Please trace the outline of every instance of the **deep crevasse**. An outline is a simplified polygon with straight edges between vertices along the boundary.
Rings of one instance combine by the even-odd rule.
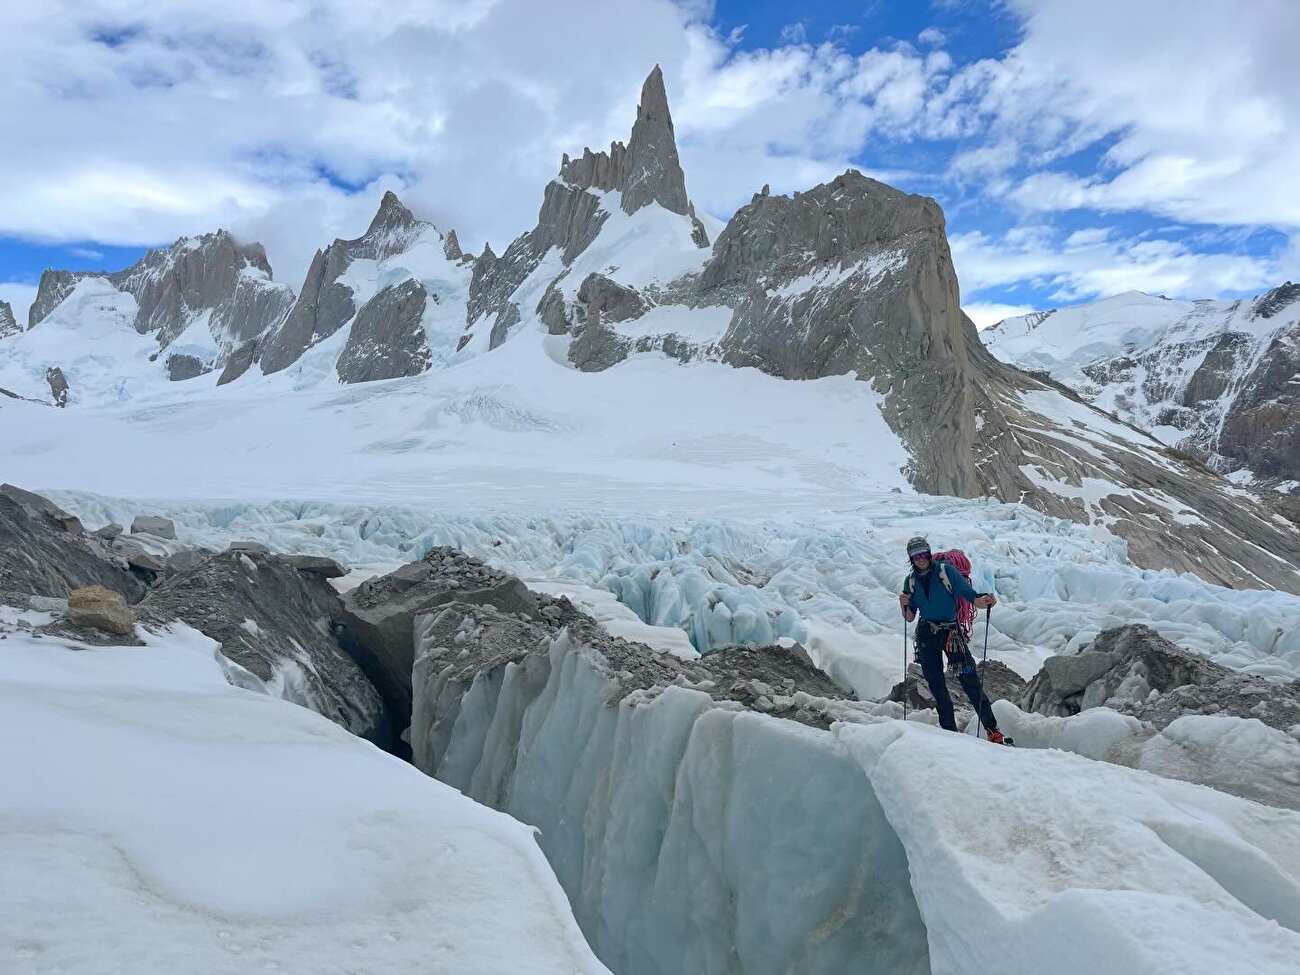
[[[588,938],[603,961],[618,973],[815,972],[1056,973],[1222,972],[1231,963],[1254,974],[1291,972],[1300,943],[1300,815],[1065,753],[1004,749],[921,725],[887,721],[821,731],[714,702],[700,690],[625,691],[601,654],[561,636],[542,652],[477,673],[468,686],[453,679],[445,658],[420,635],[432,616],[418,621],[412,741],[418,767],[533,826]]]
[[[833,972],[928,973],[926,935],[907,878],[906,856],[862,770],[830,733],[716,704],[701,691],[671,686],[661,693],[635,692],[626,696],[600,656],[560,636],[548,651],[479,674],[467,688],[449,680],[442,660],[423,647],[417,660],[411,737],[416,765],[477,799],[538,827],[540,842],[597,954],[619,975],[692,972]]]

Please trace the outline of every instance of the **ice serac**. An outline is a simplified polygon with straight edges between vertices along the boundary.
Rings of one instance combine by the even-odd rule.
[[[670,681],[687,679],[672,659],[608,637],[578,619],[555,636],[494,609],[457,604],[418,619],[411,741],[416,765],[474,798],[539,828],[539,840],[593,949],[612,970],[628,975],[680,973],[929,973],[927,948],[901,847],[868,780],[829,731],[773,717]]]
[[[296,301],[286,316],[261,342],[258,350],[263,374],[271,374],[282,370],[298,360],[307,349],[336,332],[358,313],[352,288],[339,280],[356,260],[381,261],[403,251],[432,226],[416,219],[392,191],[387,191],[365,234],[353,240],[337,239],[314,257]]]
[[[0,339],[18,333],[22,330],[15,319],[10,305],[6,302],[0,300]]]
[[[431,353],[425,338],[422,320],[429,297],[419,281],[408,279],[400,283],[384,288],[362,306],[349,332],[347,341],[335,367],[341,383],[351,383],[418,375],[431,365]]]

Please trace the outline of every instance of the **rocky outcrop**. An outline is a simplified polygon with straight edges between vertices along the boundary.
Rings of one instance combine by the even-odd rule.
[[[1228,461],[1227,467],[1235,469],[1245,468],[1258,477],[1273,480],[1300,480],[1300,385],[1295,378],[1300,375],[1300,320],[1295,325],[1274,335],[1246,376],[1224,417],[1217,439],[1210,442],[1209,448]]]
[[[46,381],[49,387],[52,400],[55,406],[62,408],[67,406],[70,388],[65,375],[60,367],[55,366],[47,368],[46,375]]]
[[[1285,733],[1300,724],[1300,682],[1281,683],[1230,669],[1172,643],[1144,625],[1131,625],[1103,631],[1090,646],[1078,653],[1047,658],[1040,673],[1026,686],[1019,702],[1022,709],[1052,716],[1067,716],[1102,706],[1131,715],[1160,729],[1187,715],[1222,715],[1256,719]]]
[[[282,322],[270,332],[260,344],[258,352],[263,374],[275,373],[295,362],[307,349],[336,332],[357,314],[352,289],[340,279],[355,260],[380,261],[404,251],[424,233],[436,230],[429,224],[417,220],[392,191],[387,191],[382,199],[379,208],[363,236],[352,240],[337,239],[323,251],[317,251],[296,302]]]
[[[399,728],[407,725],[411,712],[411,676],[415,653],[413,638],[415,616],[454,601],[475,605],[492,604],[509,613],[531,615],[537,612],[536,597],[517,579],[497,571],[451,548],[435,548],[421,561],[409,564],[383,576],[365,581],[343,596],[341,640],[380,692]]]
[[[362,306],[348,334],[348,339],[336,364],[336,371],[341,383],[355,383],[418,375],[430,367],[432,358],[422,322],[429,296],[419,281],[408,279],[382,290]]]
[[[78,520],[41,497],[5,485],[0,488],[0,602],[22,606],[32,595],[65,598],[73,589],[97,585],[119,592],[130,602],[137,602],[144,594],[145,586],[132,575],[123,561],[112,556],[99,539],[84,533]]]
[[[227,671],[231,682],[272,694],[317,711],[348,730],[389,750],[396,746],[395,733],[375,688],[338,643],[333,632],[343,611],[339,596],[319,574],[301,571],[282,557],[262,553],[230,551],[211,555],[190,569],[180,571],[162,581],[139,606],[140,621],[157,627],[179,619],[221,643],[221,654],[237,668]]]
[[[72,590],[67,597],[67,618],[75,625],[88,627],[119,635],[131,635],[134,631],[134,614],[120,593],[99,585],[93,585]]]
[[[8,336],[20,333],[22,330],[15,319],[11,306],[6,302],[0,300],[0,340]]]
[[[209,367],[201,358],[187,354],[175,354],[168,357],[166,363],[168,378],[173,381],[182,381],[198,377],[209,371]]]

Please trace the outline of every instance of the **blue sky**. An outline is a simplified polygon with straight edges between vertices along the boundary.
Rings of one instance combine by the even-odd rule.
[[[384,189],[394,188],[419,214],[456,229],[467,246],[502,245],[529,226],[561,153],[626,137],[641,79],[653,63],[663,63],[690,193],[697,205],[724,219],[764,182],[780,193],[806,188],[852,166],[943,204],[966,309],[984,324],[1008,313],[1078,302],[1133,288],[1180,297],[1223,297],[1256,293],[1300,272],[1300,118],[1293,95],[1300,76],[1286,39],[1300,33],[1300,4],[1270,0],[1243,6],[1221,0],[996,0],[830,0],[757,3],[740,0],[611,0],[594,13],[590,0],[419,0],[380,4],[371,0],[228,0],[217,8],[191,0],[161,0],[144,8],[106,0],[67,1],[0,9],[0,104],[10,129],[0,167],[0,293],[22,318],[42,268],[119,269],[153,246],[222,226],[266,244],[278,277],[297,287],[314,248],[362,230]]]

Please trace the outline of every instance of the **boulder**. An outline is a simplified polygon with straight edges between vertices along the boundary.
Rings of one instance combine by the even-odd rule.
[[[221,643],[221,655],[232,664],[228,675],[234,683],[274,694],[320,713],[350,731],[391,751],[399,744],[378,692],[338,642],[335,633],[342,607],[338,596],[324,579],[300,571],[283,558],[253,551],[228,551],[205,558],[199,564],[167,576],[140,605],[141,620],[160,626],[180,619]]]
[[[175,539],[176,535],[174,523],[169,519],[157,516],[141,515],[132,520],[131,533],[136,534],[142,533],[154,535],[160,538]]]
[[[319,576],[325,579],[339,578],[347,574],[349,570],[341,565],[334,559],[322,556],[302,555],[290,555],[282,557],[286,563],[299,571]]]
[[[139,545],[126,538],[116,538],[112,544],[112,550],[124,558],[131,568],[153,574],[160,574],[167,569],[167,562],[163,559],[151,554]]]
[[[1135,624],[1104,630],[1084,652],[1048,658],[1039,674],[1024,689],[1017,704],[1026,711],[1061,717],[1102,706],[1133,716],[1160,729],[1187,715],[1225,715],[1256,720],[1285,733],[1300,724],[1300,681],[1284,683],[1234,671],[1200,655],[1177,646],[1144,625]]]
[[[46,380],[51,392],[51,397],[55,406],[62,408],[67,406],[69,395],[69,385],[65,375],[60,367],[54,366],[47,369]]]
[[[116,523],[110,523],[92,532],[95,536],[107,542],[111,542],[123,533],[124,527]]]
[[[205,561],[215,553],[206,549],[185,549],[167,556],[165,569],[169,572],[179,572],[193,569]]]
[[[120,593],[97,584],[72,590],[68,596],[66,616],[71,622],[115,634],[130,635],[134,632],[134,614]]]
[[[244,541],[237,541],[230,543],[227,550],[233,552],[253,552],[263,554],[270,554],[270,549],[265,543],[255,541],[246,540]]]
[[[539,607],[536,597],[516,578],[493,569],[454,549],[442,547],[433,549],[423,560],[403,566],[384,576],[365,581],[343,596],[343,644],[382,694],[393,717],[404,728],[411,714],[411,683],[414,660],[414,618],[453,601],[474,605],[491,604],[503,612],[536,616]]]

